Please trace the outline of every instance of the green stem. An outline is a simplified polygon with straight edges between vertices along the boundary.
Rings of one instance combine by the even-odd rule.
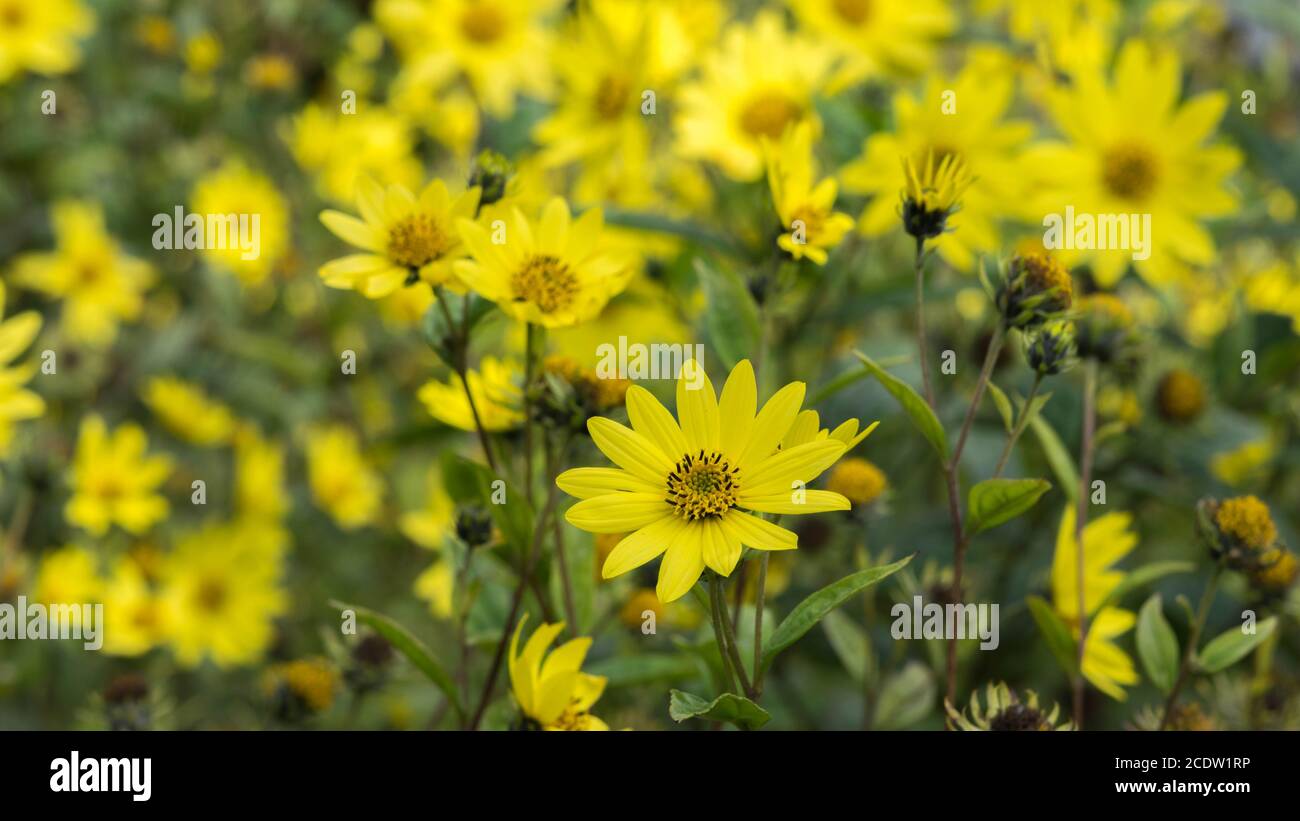
[[[1190,672],[1193,658],[1211,606],[1222,570],[1222,564],[1216,564],[1200,601],[1195,619],[1191,626],[1184,654],[1180,664],[1178,675],[1167,699],[1159,729],[1165,730],[1170,720],[1177,698]]]
[[[708,581],[711,617],[715,637],[724,673],[724,686],[727,692],[737,692],[735,681],[735,676],[727,646],[725,634],[722,626],[721,609],[725,607],[720,592],[720,579],[714,574],[710,573]]]
[[[759,561],[759,572],[756,588],[754,643],[753,652],[753,665],[754,677],[752,698],[756,700],[761,697],[763,689],[764,670],[762,664],[763,640],[762,629],[765,604],[765,589],[770,555],[768,551],[763,551]]]
[[[960,459],[982,397],[988,383],[1005,339],[1005,329],[1000,323],[994,330],[976,386],[975,393],[965,415],[958,439],[949,462],[950,471],[955,473],[960,468]]]
[[[1040,373],[1035,375],[1035,379],[1014,426],[1009,436],[999,459],[993,478],[1000,478],[1016,443],[1022,434],[1029,421],[1032,404],[1041,386],[1043,375]]]
[[[753,693],[749,678],[740,655],[735,630],[726,607],[725,597],[722,592],[722,583],[721,578],[714,574],[718,587],[719,609],[723,630],[723,634],[726,641],[726,649],[733,667],[746,696],[752,698]]]
[[[1083,533],[1087,520],[1093,458],[1095,426],[1095,408],[1098,376],[1096,360],[1088,359],[1085,364],[1085,383],[1084,387],[1080,466],[1080,482],[1077,493],[1077,505],[1074,535],[1075,539],[1079,632],[1073,698],[1074,725],[1077,730],[1083,730],[1084,695],[1085,685],[1083,670],[1088,625],[1085,601],[1085,551]]]
[[[533,500],[533,419],[531,400],[535,368],[534,353],[534,336],[532,323],[526,323],[525,370],[523,401],[525,421],[524,442],[524,486],[526,499],[531,504]]]

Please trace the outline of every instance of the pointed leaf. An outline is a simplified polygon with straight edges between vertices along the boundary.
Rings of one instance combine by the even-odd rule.
[[[770,715],[762,708],[745,697],[730,693],[724,693],[711,701],[673,688],[670,692],[669,714],[674,721],[681,722],[691,718],[697,718],[715,721],[725,721],[743,729],[758,729],[770,720]]]
[[[1002,524],[1028,511],[1051,486],[1045,479],[989,479],[979,483],[970,490],[968,498],[969,521],[968,533],[975,534]]]
[[[1273,616],[1258,623],[1253,633],[1245,633],[1242,627],[1233,627],[1211,640],[1198,655],[1198,666],[1203,672],[1210,673],[1220,672],[1246,656],[1273,633],[1277,625],[1277,617]]]
[[[1136,631],[1136,644],[1139,656],[1149,677],[1161,692],[1169,694],[1178,675],[1179,661],[1179,646],[1173,631],[1163,614],[1161,597],[1158,593],[1152,595],[1140,609]]]
[[[941,460],[946,461],[948,457],[948,446],[944,429],[927,402],[912,387],[886,371],[871,359],[859,351],[853,351],[881,384],[898,402],[911,419],[913,423],[935,450]]]

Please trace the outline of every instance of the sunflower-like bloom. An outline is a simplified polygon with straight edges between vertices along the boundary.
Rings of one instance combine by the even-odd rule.
[[[292,120],[284,136],[297,163],[314,176],[316,187],[321,195],[335,202],[347,202],[356,199],[360,180],[371,177],[381,184],[400,184],[409,188],[418,186],[423,176],[420,163],[414,153],[415,136],[409,122],[397,113],[378,105],[366,104],[353,113],[341,113],[338,107],[310,103]]]
[[[452,264],[467,254],[456,229],[456,220],[474,216],[478,207],[480,190],[472,187],[453,198],[444,182],[439,179],[432,180],[417,197],[401,185],[391,184],[386,191],[368,176],[357,182],[357,201],[361,219],[333,210],[322,211],[321,222],[337,236],[368,253],[350,255],[326,263],[318,271],[328,286],[356,290],[373,299],[388,296],[404,285],[422,280],[434,286],[451,286],[458,291],[463,290],[453,276]]]
[[[241,428],[235,437],[235,482],[234,493],[236,514],[243,520],[272,524],[280,521],[290,506],[291,501],[285,488],[284,466],[285,450],[281,444],[265,439],[255,427],[250,425]]]
[[[956,710],[952,704],[945,700],[949,729],[967,731],[1066,731],[1074,729],[1071,721],[1057,726],[1059,706],[1054,704],[1049,712],[1040,708],[1037,695],[1034,691],[1026,691],[1026,697],[1023,701],[1004,683],[990,683],[987,688],[987,705],[982,708],[977,691],[972,693],[969,708],[964,712]]]
[[[813,156],[811,123],[801,122],[789,129],[777,144],[765,141],[769,185],[775,207],[784,231],[777,241],[778,246],[797,260],[806,257],[818,265],[826,264],[828,250],[836,246],[853,227],[855,221],[847,215],[833,210],[837,189],[836,180],[829,178],[816,182],[816,167]]]
[[[1125,573],[1110,567],[1137,547],[1137,536],[1131,529],[1131,515],[1114,511],[1087,523],[1083,529],[1084,557],[1084,605],[1089,621],[1082,668],[1085,678],[1109,697],[1122,701],[1127,697],[1123,687],[1135,685],[1139,679],[1131,657],[1113,641],[1132,628],[1136,620],[1133,612],[1112,606],[1101,607],[1102,603],[1123,580]],[[1068,506],[1063,514],[1058,533],[1051,575],[1054,607],[1063,621],[1070,626],[1077,642],[1079,635],[1078,550],[1074,535],[1076,516],[1074,506]]]
[[[306,450],[309,483],[314,501],[320,508],[328,513],[340,527],[351,530],[373,522],[380,510],[384,488],[381,476],[373,470],[363,455],[357,435],[350,429],[340,424],[311,430],[308,434]]]
[[[105,618],[103,651],[108,654],[131,657],[142,655],[161,643],[165,637],[165,624],[160,601],[144,570],[135,557],[126,555],[117,561],[109,578],[104,582],[103,597]]]
[[[230,161],[199,179],[192,194],[192,211],[199,214],[242,214],[255,215],[258,221],[257,235],[258,241],[257,256],[246,260],[244,249],[236,242],[227,243],[225,248],[205,248],[203,252],[216,268],[232,272],[246,285],[256,285],[264,281],[276,265],[288,252],[291,241],[288,204],[269,178],[236,161]]]
[[[551,328],[570,326],[594,318],[611,298],[625,288],[633,269],[623,255],[612,252],[603,240],[603,212],[595,207],[573,221],[566,201],[556,196],[545,205],[539,223],[531,223],[518,208],[512,209],[512,217],[499,244],[484,226],[466,219],[458,220],[460,234],[473,259],[459,260],[453,268],[463,284],[495,303],[502,311],[513,318]]]
[[[762,11],[749,23],[734,23],[725,30],[720,48],[704,59],[700,78],[681,90],[681,115],[675,124],[681,155],[705,159],[717,164],[729,178],[746,181],[758,179],[763,171],[762,139],[779,139],[789,127],[800,122],[818,123],[812,97],[825,85],[833,56],[818,43],[787,30],[776,12]]]
[[[21,71],[27,70],[44,75],[63,74],[75,68],[80,61],[80,49],[75,41],[91,33],[95,22],[95,15],[78,0],[44,0],[38,3],[27,0],[0,0],[0,84],[7,82]]]
[[[44,604],[56,604],[90,602],[98,601],[103,594],[104,584],[99,571],[97,555],[85,547],[73,544],[43,554],[39,568],[35,576],[32,592],[32,599]]]
[[[126,423],[110,432],[100,416],[91,415],[82,420],[71,475],[72,496],[65,508],[65,516],[69,522],[99,536],[105,534],[114,522],[133,534],[141,534],[168,515],[168,502],[156,490],[172,470],[172,461],[163,455],[146,456],[147,440],[145,432],[136,424]]]
[[[1240,151],[1226,144],[1208,144],[1229,100],[1224,91],[1208,92],[1179,105],[1183,71],[1176,53],[1135,40],[1125,43],[1117,57],[1113,79],[1109,83],[1100,69],[1080,74],[1073,83],[1060,85],[1047,97],[1050,114],[1068,142],[1047,143],[1033,150],[1028,163],[1041,176],[1040,197],[1035,202],[1035,221],[1041,223],[1046,214],[1064,215],[1067,204],[1080,214],[1149,214],[1154,227],[1140,260],[1129,247],[1065,252],[1069,266],[1086,260],[1100,286],[1111,287],[1131,264],[1150,282],[1160,283],[1186,277],[1188,266],[1205,266],[1215,261],[1215,243],[1200,221],[1231,214],[1238,208],[1237,197],[1224,187],[1225,178],[1241,164]]]
[[[1060,316],[1071,307],[1073,299],[1073,282],[1069,271],[1048,253],[1035,252],[1014,257],[1008,265],[1007,275],[996,294],[996,302],[1006,325],[1024,330],[1031,329]]]
[[[62,326],[72,341],[94,347],[106,347],[115,338],[120,321],[137,319],[143,307],[143,292],[153,280],[153,269],[146,263],[125,254],[105,228],[103,210],[96,204],[78,201],[63,201],[54,205],[51,216],[56,243],[56,251],[23,254],[14,263],[14,283],[63,299]]]
[[[557,477],[558,487],[581,500],[567,511],[566,519],[577,528],[595,533],[628,532],[602,566],[605,579],[620,575],[663,555],[656,592],[661,602],[669,603],[688,593],[707,567],[725,577],[733,571],[745,546],[761,550],[788,550],[797,548],[797,534],[750,513],[802,514],[849,509],[850,501],[836,492],[802,489],[846,452],[846,443],[830,436],[788,448],[778,447],[794,423],[806,390],[802,381],[784,386],[758,412],[754,371],[748,359],[736,364],[718,397],[702,366],[690,359],[677,382],[677,419],[648,391],[634,384],[625,395],[631,428],[600,416],[589,420],[588,429],[596,445],[617,468],[574,468]]]
[[[875,0],[785,0],[801,26],[814,33],[831,47],[842,63],[836,85],[887,75],[912,74],[924,70],[934,61],[936,41],[952,31],[956,18],[945,0],[909,0],[905,2],[879,2]]]
[[[433,417],[446,424],[464,431],[474,431],[476,427],[473,412],[475,408],[484,429],[493,432],[508,431],[522,426],[524,419],[522,408],[522,370],[515,361],[483,356],[478,370],[468,369],[466,380],[474,400],[474,409],[470,405],[466,397],[464,382],[453,372],[447,382],[429,381],[418,390],[417,397]]]
[[[547,730],[599,731],[609,729],[605,722],[588,712],[602,694],[606,684],[605,677],[582,673],[581,667],[592,641],[589,637],[573,638],[548,654],[548,649],[564,627],[564,623],[543,624],[530,636],[521,653],[518,649],[519,638],[527,618],[526,614],[520,619],[511,641],[508,670],[513,692],[528,725]]]
[[[857,505],[867,505],[878,499],[888,486],[887,477],[881,469],[868,460],[859,458],[847,458],[836,464],[832,469],[827,482],[827,489],[841,494]]]
[[[11,363],[30,345],[40,331],[42,320],[40,314],[34,311],[26,311],[0,322],[0,456],[4,455],[12,440],[15,423],[40,417],[46,408],[42,397],[24,387],[34,375],[36,369],[31,366],[9,367]],[[5,296],[4,284],[0,281],[0,315],[2,315]]]
[[[942,236],[948,228],[948,218],[961,207],[961,197],[972,182],[963,160],[955,155],[947,154],[936,165],[934,152],[927,152],[923,164],[917,164],[910,155],[902,158],[905,182],[901,195],[900,211],[905,231],[918,239],[933,239]]]
[[[171,432],[191,443],[207,446],[217,445],[229,442],[235,432],[236,423],[234,415],[227,406],[213,400],[199,387],[174,377],[154,377],[147,384],[143,393],[143,401]]]

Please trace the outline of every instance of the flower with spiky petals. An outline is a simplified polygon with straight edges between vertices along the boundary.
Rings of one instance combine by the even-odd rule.
[[[520,636],[527,618],[526,613],[520,620],[511,639],[508,670],[513,692],[523,714],[525,726],[545,730],[599,731],[608,729],[608,725],[588,711],[604,692],[606,677],[582,673],[581,667],[592,641],[589,637],[574,638],[547,654],[551,644],[564,628],[564,623],[543,624],[534,631],[520,653],[518,647]]]
[[[778,447],[794,423],[806,391],[803,382],[788,383],[758,411],[754,371],[748,359],[736,364],[718,397],[701,364],[688,359],[677,382],[677,420],[649,391],[635,385],[627,389],[626,402],[631,428],[601,416],[590,419],[587,427],[596,445],[617,467],[571,469],[557,477],[558,487],[581,500],[566,512],[567,522],[592,533],[628,532],[604,562],[604,578],[621,575],[663,555],[655,593],[664,604],[684,596],[708,568],[721,576],[729,576],[740,559],[744,545],[757,550],[788,550],[797,548],[796,534],[754,513],[803,514],[850,509],[849,500],[835,492],[808,489],[794,495],[790,489],[813,480],[846,452],[845,442],[829,437],[788,448]]]
[[[977,692],[972,693],[969,708],[964,712],[956,710],[952,704],[945,700],[949,729],[968,731],[1066,731],[1074,729],[1071,721],[1057,726],[1058,705],[1053,705],[1050,711],[1041,708],[1035,691],[1026,691],[1026,697],[1023,701],[1004,683],[990,683],[987,688],[986,705],[981,706]]]

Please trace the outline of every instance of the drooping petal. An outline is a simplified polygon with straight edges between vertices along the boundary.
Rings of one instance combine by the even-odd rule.
[[[738,510],[732,509],[720,520],[724,529],[732,538],[738,539],[744,546],[764,550],[784,550],[797,548],[797,535],[783,527]]]
[[[596,496],[578,502],[566,512],[565,517],[568,522],[578,528],[593,533],[620,533],[633,531],[648,525],[669,514],[671,510],[662,494],[618,492]]]
[[[618,543],[606,559],[602,569],[602,577],[606,579],[615,577],[648,563],[663,553],[676,535],[686,524],[684,520],[673,515],[669,515],[630,534]]]
[[[724,530],[719,521],[713,520],[703,520],[703,560],[706,565],[722,576],[729,576],[739,560],[742,552],[742,545],[738,538],[730,535]]]
[[[739,461],[742,475],[772,454],[795,420],[807,389],[803,382],[794,382],[785,386],[770,398],[757,415],[747,443]]]
[[[557,486],[566,493],[579,499],[586,499],[602,495],[623,491],[642,493],[654,493],[663,491],[663,487],[652,484],[624,470],[617,468],[593,468],[585,467],[570,469],[559,475],[556,480]]]

